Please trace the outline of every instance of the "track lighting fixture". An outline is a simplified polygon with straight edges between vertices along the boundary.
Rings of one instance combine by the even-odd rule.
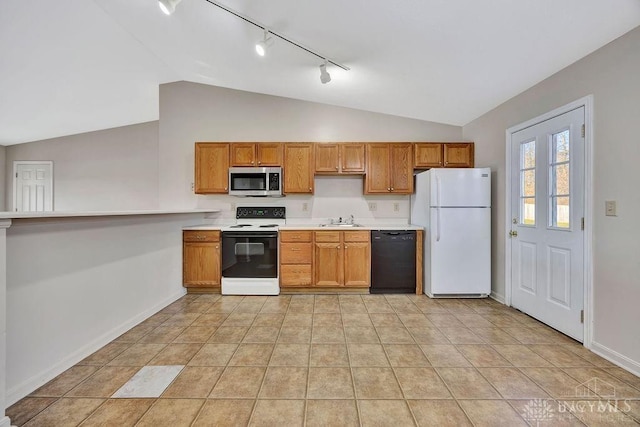
[[[259,56],[265,56],[266,52],[271,45],[273,45],[274,42],[273,38],[269,36],[270,32],[266,29],[264,29],[264,31],[263,40],[257,42],[255,46],[256,51]]]
[[[323,63],[319,66],[320,70],[320,80],[322,84],[325,84],[331,81],[331,77],[329,73],[326,68],[328,63],[329,62],[325,59],[324,63]]]
[[[175,7],[182,1],[180,0],[158,0],[159,6],[163,13],[167,14],[165,15],[170,15],[175,11]]]
[[[325,84],[331,81],[331,77],[326,68],[329,63],[344,70],[349,72],[350,68],[332,60],[292,40],[281,34],[276,33],[268,29],[263,25],[246,16],[239,13],[221,4],[214,0],[205,0],[206,2],[227,12],[264,31],[263,39],[256,43],[255,48],[258,55],[265,56],[267,50],[274,42],[275,37],[290,44],[324,61],[320,66],[320,81]],[[169,15],[173,13],[176,7],[182,0],[158,0],[160,8],[165,14]]]

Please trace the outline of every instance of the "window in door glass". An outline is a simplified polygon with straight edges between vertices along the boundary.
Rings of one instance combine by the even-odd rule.
[[[535,207],[536,203],[535,198],[535,139],[527,142],[521,143],[520,148],[520,224],[525,225],[535,225]]]
[[[570,135],[569,128],[552,135],[550,151],[549,180],[550,185],[549,198],[549,226],[555,228],[570,228]]]

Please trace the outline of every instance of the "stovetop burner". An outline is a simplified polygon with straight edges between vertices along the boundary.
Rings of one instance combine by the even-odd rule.
[[[278,224],[264,224],[259,226],[261,228],[265,228],[278,227]]]
[[[230,228],[240,228],[249,227],[252,225],[250,224],[235,224],[237,225],[232,225],[228,227]]]

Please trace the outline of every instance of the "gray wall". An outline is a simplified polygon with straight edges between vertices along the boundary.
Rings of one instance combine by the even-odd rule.
[[[5,185],[6,153],[6,146],[0,146],[0,211],[5,211],[5,204],[6,192],[7,186]]]
[[[13,207],[13,181],[11,176],[14,160],[52,160],[54,165],[54,211],[88,211],[154,209],[158,207],[158,121],[146,123],[10,146],[6,147],[6,172],[1,176],[7,179],[6,205],[10,211]]]
[[[640,335],[636,332],[640,321],[638,306],[640,299],[640,234],[637,230],[640,216],[640,196],[638,170],[640,163],[640,145],[638,127],[638,104],[640,97],[640,26],[627,34],[540,83],[463,127],[463,137],[476,142],[476,164],[493,167],[494,172],[493,254],[494,292],[500,296],[504,295],[505,244],[505,130],[516,125],[590,94],[594,94],[594,237],[593,241],[594,271],[594,341],[599,351],[608,353],[640,373]],[[604,200],[616,200],[618,204],[618,217],[605,217]]]
[[[297,100],[186,82],[177,82],[160,86],[159,162],[160,166],[160,207],[165,208],[226,207],[239,199],[228,196],[208,196],[194,195],[190,187],[194,177],[194,141],[280,141],[284,142],[309,141],[461,141],[462,127],[441,124]],[[361,186],[351,195],[359,199],[354,207],[366,205]],[[408,197],[395,196],[404,203],[402,208],[408,217]],[[286,203],[291,204],[305,196],[286,197]],[[383,201],[385,209],[394,196],[391,196]],[[321,197],[321,190],[316,196]]]

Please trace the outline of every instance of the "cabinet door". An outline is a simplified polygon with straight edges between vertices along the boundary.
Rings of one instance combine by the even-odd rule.
[[[257,159],[257,166],[282,166],[282,143],[256,143]]]
[[[444,167],[457,168],[474,167],[474,143],[451,143],[449,144],[444,144]]]
[[[231,166],[256,166],[256,145],[253,143],[232,143],[230,147],[231,153],[231,161],[230,159]]]
[[[337,242],[324,243],[318,242],[315,245],[315,257],[314,264],[315,268],[314,277],[314,286],[323,287],[335,287],[342,286],[343,282],[343,251],[341,243]]]
[[[443,167],[443,144],[439,143],[419,143],[414,145],[414,168],[426,168]]]
[[[183,245],[183,282],[184,286],[220,286],[221,269],[220,264],[220,242],[213,243],[209,242],[199,243],[201,242],[185,242]]]
[[[344,242],[344,285],[347,287],[370,287],[370,242]]]
[[[339,172],[339,148],[338,144],[327,144],[319,143],[315,145],[315,173],[332,173],[334,174]]]
[[[366,159],[365,194],[390,193],[390,182],[389,171],[390,165],[389,144],[374,143],[366,144]]]
[[[391,159],[390,164],[391,188],[391,192],[399,194],[409,194],[413,193],[413,157],[412,144],[408,143],[401,143],[399,144],[390,144],[390,154]]]
[[[194,192],[198,194],[228,193],[229,143],[195,143],[195,173]]]
[[[307,194],[313,194],[313,144],[285,144],[284,149],[284,194],[302,193]]]
[[[365,172],[365,144],[347,143],[340,145],[340,171],[343,173],[357,173],[361,174]]]

